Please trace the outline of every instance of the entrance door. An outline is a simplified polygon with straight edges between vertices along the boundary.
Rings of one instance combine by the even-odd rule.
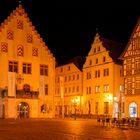
[[[129,108],[129,116],[132,117],[137,117],[137,104],[135,102],[131,102],[133,103],[130,103]]]
[[[26,102],[22,102],[18,104],[18,111],[17,109],[18,113],[18,117],[21,118],[29,118],[29,106]]]

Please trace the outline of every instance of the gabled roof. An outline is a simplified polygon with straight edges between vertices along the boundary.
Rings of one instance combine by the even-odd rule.
[[[124,50],[120,56],[120,57],[118,58],[123,60],[123,58],[125,54],[125,53],[127,50],[131,42],[131,40],[133,37],[136,30],[140,23],[140,16],[137,21],[136,26],[135,26],[133,31],[126,46]]]
[[[58,65],[57,67],[61,66],[72,63],[80,70],[82,71],[83,65],[85,62],[86,58],[82,56],[77,56],[73,58],[66,62],[66,63]]]

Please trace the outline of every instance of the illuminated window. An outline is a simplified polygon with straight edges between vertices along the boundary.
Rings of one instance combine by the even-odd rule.
[[[100,86],[95,86],[95,93],[99,93],[100,91]]]
[[[26,74],[31,74],[31,64],[27,63],[23,63],[23,73]]]
[[[104,85],[104,92],[109,92],[109,85]]]
[[[46,65],[40,65],[40,75],[48,76],[48,66]]]
[[[13,61],[9,61],[9,72],[16,72],[17,74],[18,70],[18,63]]]

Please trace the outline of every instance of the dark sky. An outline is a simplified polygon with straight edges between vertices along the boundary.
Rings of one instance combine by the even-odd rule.
[[[97,28],[99,33],[102,37],[106,38],[126,44],[136,24],[137,20],[140,15],[140,9],[137,4],[133,5],[128,3],[120,4],[113,2],[114,3],[107,2],[109,3],[97,2],[95,4],[94,0],[91,3],[86,0],[88,2],[82,2],[75,0],[70,0],[72,1],[67,0],[63,1],[57,0],[58,1],[49,0],[51,1],[41,0],[21,0],[23,6],[28,14],[29,17],[38,32],[55,57],[58,63],[63,63],[75,56],[80,55],[87,56],[94,38],[95,33]],[[18,0],[0,0],[0,23],[15,9],[18,4]]]

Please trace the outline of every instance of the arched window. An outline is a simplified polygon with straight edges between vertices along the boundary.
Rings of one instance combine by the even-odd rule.
[[[137,104],[135,102],[131,102],[129,105],[129,116],[132,117],[137,117]]]

